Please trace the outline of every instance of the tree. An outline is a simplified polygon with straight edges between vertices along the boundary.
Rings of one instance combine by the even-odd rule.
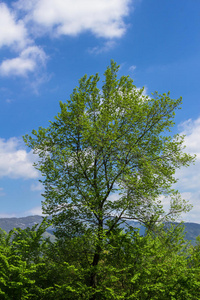
[[[189,165],[195,158],[183,152],[184,137],[179,135],[169,136],[170,129],[174,125],[173,121],[175,110],[180,107],[181,99],[176,100],[170,99],[169,94],[160,95],[156,92],[151,97],[143,95],[143,89],[137,89],[133,84],[133,80],[128,76],[116,77],[119,67],[111,60],[111,64],[104,73],[105,79],[101,90],[97,87],[99,80],[99,75],[81,78],[70,99],[65,103],[60,102],[61,111],[47,129],[40,127],[38,131],[32,130],[32,136],[26,135],[24,139],[27,145],[40,157],[35,165],[44,177],[43,184],[45,188],[43,206],[43,213],[51,215],[58,236],[74,237],[79,235],[90,234],[93,240],[92,245],[92,254],[90,254],[91,270],[89,285],[96,289],[98,285],[97,275],[99,263],[109,237],[119,224],[128,220],[138,220],[151,230],[158,221],[174,219],[180,212],[189,210],[189,205],[182,199],[177,191],[172,189],[172,185],[176,182],[175,173],[176,168]],[[160,198],[161,194],[171,198],[171,205],[168,213],[164,212]],[[95,295],[90,299],[95,299]]]
[[[161,300],[176,299],[199,299],[200,293],[198,280],[194,280],[195,276],[194,268],[188,268],[189,251],[188,244],[184,239],[184,227],[172,225],[164,226],[162,225],[156,227],[156,233],[149,230],[145,236],[141,236],[138,229],[128,229],[124,231],[120,228],[111,234],[109,246],[102,256],[99,270],[100,276],[98,275],[99,279],[97,299],[131,299],[144,300],[157,299]],[[199,267],[196,271],[196,274],[199,274]]]
[[[45,247],[47,242],[43,239],[42,234],[46,231],[47,225],[45,220],[39,225],[37,224],[31,228],[33,229],[27,228],[23,230],[19,228],[11,230],[8,235],[7,233],[0,229],[0,291],[1,299],[17,299],[21,300],[26,299],[36,299],[31,291],[35,289],[36,274],[37,270],[41,265],[41,257],[44,252]]]

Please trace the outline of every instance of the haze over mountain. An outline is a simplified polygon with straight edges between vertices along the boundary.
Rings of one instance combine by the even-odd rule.
[[[0,228],[6,231],[7,233],[14,228],[19,228],[24,229],[28,227],[30,228],[36,224],[40,224],[42,222],[43,218],[42,216],[36,215],[34,216],[30,216],[18,218],[14,217],[15,218],[0,218]],[[187,222],[185,223],[184,224],[186,233],[185,238],[193,244],[195,244],[196,237],[200,234],[200,224]],[[132,221],[128,222],[134,227],[139,228],[142,235],[144,234],[145,230],[144,226],[143,226],[138,222]],[[47,233],[46,236],[50,236],[52,239],[53,235],[53,231],[52,227],[51,227],[47,229]]]

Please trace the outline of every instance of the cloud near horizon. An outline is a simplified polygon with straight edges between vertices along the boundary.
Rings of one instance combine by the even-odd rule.
[[[13,213],[0,213],[0,218],[19,218],[24,217],[37,215],[41,216],[45,216],[42,212],[42,207],[40,206],[36,206],[29,210],[23,212]]]
[[[180,135],[186,135],[184,144],[186,147],[184,151],[192,155],[196,154],[196,160],[194,164],[192,164],[188,167],[184,167],[176,171],[176,176],[178,180],[176,187],[181,193],[183,198],[189,201],[193,206],[193,208],[190,213],[186,214],[183,218],[187,221],[191,221],[192,218],[194,222],[199,222],[200,208],[200,194],[199,190],[200,176],[200,142],[199,144],[200,138],[200,117],[195,120],[189,119],[179,125]]]

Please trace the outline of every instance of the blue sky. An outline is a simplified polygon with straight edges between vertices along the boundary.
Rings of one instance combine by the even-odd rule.
[[[31,166],[35,158],[30,150],[26,148],[22,140],[22,136],[41,126],[46,127],[48,123],[59,111],[59,101],[68,99],[79,79],[85,74],[91,75],[97,72],[102,75],[112,59],[121,65],[119,75],[131,75],[137,87],[144,87],[147,94],[156,91],[160,93],[171,91],[171,98],[183,97],[182,110],[178,111],[176,115],[174,133],[183,133],[187,135],[185,142],[188,152],[197,154],[197,160],[195,166],[179,170],[177,174],[179,181],[177,187],[185,199],[190,200],[194,207],[188,215],[183,215],[183,220],[200,223],[200,113],[200,10],[200,2],[195,0],[167,0],[163,1],[157,0],[150,1],[146,0],[29,0],[9,1],[0,1],[0,159],[0,217],[23,216],[41,213],[41,187],[38,183],[39,173]]]

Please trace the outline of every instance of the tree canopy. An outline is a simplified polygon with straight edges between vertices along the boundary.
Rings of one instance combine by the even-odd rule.
[[[75,88],[69,100],[60,103],[61,110],[47,128],[40,127],[38,131],[33,130],[32,135],[26,135],[24,139],[27,145],[40,157],[35,165],[44,178],[42,181],[45,189],[44,193],[43,212],[52,217],[53,222],[57,229],[57,235],[75,237],[84,235],[93,237],[93,250],[90,256],[91,264],[94,268],[91,272],[91,279],[90,283],[93,288],[97,288],[97,268],[109,237],[118,228],[119,224],[128,220],[136,220],[145,224],[146,228],[152,229],[156,223],[161,221],[172,220],[181,212],[189,210],[189,206],[172,187],[177,180],[175,174],[176,169],[190,164],[195,158],[184,152],[184,136],[177,135],[170,136],[170,131],[174,124],[173,120],[176,109],[180,108],[181,98],[175,100],[170,98],[170,93],[159,95],[157,91],[151,97],[143,94],[144,89],[137,89],[132,80],[129,76],[116,77],[120,67],[112,60],[110,65],[104,73],[105,78],[101,90],[98,86],[100,79],[98,75],[90,76],[85,75],[79,81],[79,86]],[[171,203],[169,212],[165,213],[160,199],[161,195],[168,197]]]

